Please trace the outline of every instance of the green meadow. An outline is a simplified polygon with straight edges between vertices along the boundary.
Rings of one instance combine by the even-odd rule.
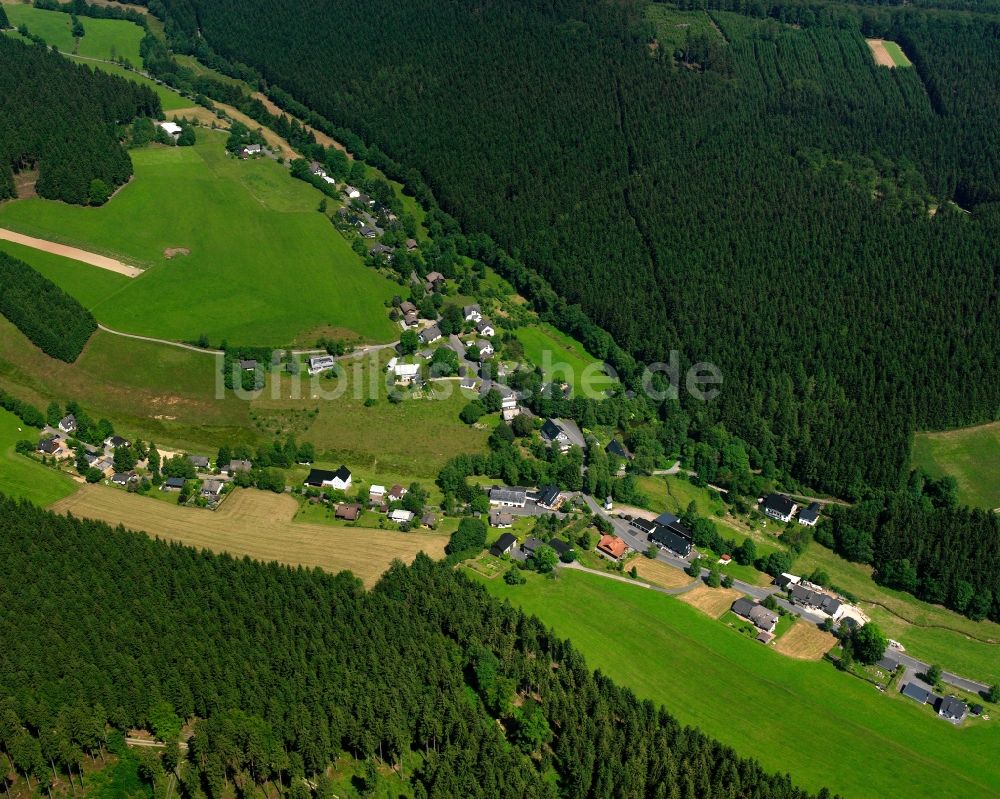
[[[911,67],[912,63],[905,54],[899,44],[893,41],[883,40],[883,44],[886,50],[892,59],[896,67]]]
[[[574,394],[586,396],[600,396],[603,391],[615,384],[614,380],[605,373],[603,362],[587,353],[582,344],[545,322],[529,327],[517,328],[516,335],[523,346],[526,359],[542,368],[545,381],[568,382],[573,388]]]
[[[106,285],[108,296],[91,304],[96,318],[113,329],[172,340],[196,340],[204,333],[215,346],[226,340],[231,344],[312,346],[320,335],[369,342],[393,341],[399,331],[388,318],[385,303],[401,288],[367,267],[317,207],[322,195],[313,187],[290,178],[285,168],[269,158],[243,162],[225,154],[225,133],[198,128],[198,145],[184,148],[155,146],[132,152],[135,177],[102,208],[85,208],[39,199],[24,199],[0,207],[0,225],[31,235],[80,246],[146,267],[147,271],[123,287]],[[186,248],[190,254],[166,258],[167,248]],[[77,278],[63,285],[70,293],[79,288]],[[80,264],[92,274],[101,270]]]
[[[923,469],[933,476],[949,475],[955,478],[958,485],[959,499],[961,503],[988,509],[1000,508],[1000,422],[983,425],[941,432],[924,432],[915,435],[911,456],[912,465]]]
[[[906,797],[910,799],[979,799],[1000,794],[1000,772],[995,764],[1000,745],[999,722],[970,719],[957,728],[937,718],[932,711],[898,695],[880,694],[872,685],[836,670],[830,663],[793,660],[760,645],[676,599],[605,578],[563,570],[555,581],[531,575],[526,586],[508,586],[500,579],[482,580],[490,592],[536,615],[585,655],[589,665],[634,690],[642,698],[658,702],[683,723],[695,726],[776,772],[789,773],[795,783],[816,791],[823,786],[846,797]]]
[[[43,507],[53,503],[74,492],[77,486],[70,478],[28,457],[15,452],[15,443],[23,439],[35,442],[39,439],[39,430],[24,426],[14,414],[0,408],[0,492],[11,497],[26,499]]]
[[[78,17],[86,34],[80,38],[78,47],[71,33],[71,16],[65,13],[38,9],[31,5],[19,4],[5,4],[4,8],[12,26],[26,25],[30,33],[40,36],[50,45],[54,45],[61,51],[86,57],[107,60],[124,58],[135,67],[141,66],[139,44],[144,35],[142,28],[129,21]]]

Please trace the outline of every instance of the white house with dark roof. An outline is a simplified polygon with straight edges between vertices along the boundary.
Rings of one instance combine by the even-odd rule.
[[[76,420],[74,414],[68,414],[59,421],[58,427],[61,432],[68,434],[74,433],[76,429]]]
[[[816,526],[820,515],[821,507],[818,502],[812,502],[809,506],[799,511],[797,519],[798,523],[805,526]]]
[[[496,332],[494,327],[488,319],[482,318],[476,325],[477,332],[482,336],[491,337],[495,336]]]
[[[492,487],[489,493],[489,500],[491,505],[503,507],[514,507],[521,508],[525,507],[527,500],[527,494],[526,490],[519,488]]]
[[[471,304],[463,307],[463,313],[465,321],[471,321],[477,323],[482,319],[480,306],[477,304]]]
[[[336,366],[336,361],[334,357],[330,355],[322,355],[309,357],[307,363],[309,375],[314,375],[332,369]]]
[[[343,465],[334,471],[313,468],[303,483],[308,486],[317,488],[326,487],[346,491],[350,489],[352,482],[352,476],[350,471]]]
[[[764,498],[761,504],[761,508],[765,515],[783,523],[788,523],[794,516],[798,506],[788,496],[773,493]]]

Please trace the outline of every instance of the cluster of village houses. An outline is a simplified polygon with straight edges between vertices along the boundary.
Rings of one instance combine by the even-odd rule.
[[[416,514],[404,508],[391,508],[391,505],[402,501],[408,493],[408,489],[398,483],[388,488],[383,485],[375,484],[369,487],[367,506],[369,510],[386,515],[389,521],[397,524],[410,526],[417,523]],[[305,488],[318,489],[330,489],[347,493],[353,485],[353,474],[344,464],[336,470],[312,468],[304,482]],[[336,518],[345,521],[358,521],[364,509],[362,502],[337,502],[335,513]],[[427,512],[418,520],[421,526],[432,528],[436,526],[437,520],[433,513]]]

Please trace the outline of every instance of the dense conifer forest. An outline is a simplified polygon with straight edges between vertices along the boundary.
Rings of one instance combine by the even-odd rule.
[[[15,196],[14,173],[38,171],[35,191],[42,197],[80,204],[105,202],[110,191],[129,180],[133,165],[119,140],[118,127],[140,116],[161,117],[160,99],[147,87],[76,64],[40,45],[27,45],[5,35],[0,37],[0,199]]]
[[[761,799],[806,799],[810,795],[696,731],[682,727],[664,711],[588,669],[581,656],[534,619],[496,601],[448,566],[421,557],[410,567],[395,565],[371,593],[355,578],[213,555],[0,498],[0,728],[0,745],[19,773],[45,784],[56,774],[78,768],[84,753],[100,749],[107,728],[153,727],[162,738],[175,739],[184,720],[197,718],[189,753],[181,768],[181,796],[219,799],[234,782],[247,795],[254,784],[303,796],[303,777],[313,777],[341,753],[391,765],[413,784],[416,797],[642,797],[751,796]]]
[[[747,440],[755,466],[773,465],[818,488],[856,496],[865,484],[897,488],[905,478],[911,430],[993,419],[1000,404],[1000,344],[992,249],[1000,228],[1000,158],[995,91],[997,24],[991,17],[912,8],[763,3],[711,11],[718,39],[692,41],[679,65],[643,16],[643,4],[429,2],[315,5],[167,0],[175,47],[204,50],[205,41],[232,62],[241,62],[407,166],[413,166],[469,232],[482,231],[543,276],[639,359],[658,362],[677,348],[688,363],[707,359],[721,366],[727,383],[719,401],[694,411]],[[862,34],[891,36],[903,44],[917,68],[892,70],[875,66]]]
[[[75,299],[23,261],[0,252],[0,313],[9,319],[30,340],[49,355],[67,362],[74,362],[98,325],[93,315]]]

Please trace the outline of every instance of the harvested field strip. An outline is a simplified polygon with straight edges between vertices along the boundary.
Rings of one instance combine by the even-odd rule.
[[[648,559],[640,556],[632,561],[631,565],[635,567],[640,578],[649,582],[668,589],[680,588],[691,583],[693,579],[681,570],[658,561]]]
[[[239,488],[225,499],[217,511],[177,506],[100,485],[88,485],[53,506],[54,511],[126,526],[163,539],[236,556],[248,556],[262,561],[321,568],[334,573],[348,569],[370,588],[394,560],[411,561],[422,550],[432,557],[442,557],[447,537],[429,534],[407,534],[360,528],[342,528],[326,525],[292,523],[291,518],[299,504],[292,497]]]
[[[798,619],[790,629],[773,644],[775,650],[789,657],[806,660],[820,660],[826,652],[830,650],[836,642],[834,636],[821,630],[810,622]]]
[[[716,619],[720,617],[731,607],[732,603],[744,595],[734,589],[718,588],[714,589],[704,585],[699,585],[693,589],[677,596],[680,600]]]
[[[135,277],[142,274],[143,270],[126,264],[118,260],[77,248],[21,234],[0,227],[0,239],[6,240],[28,247],[64,257],[124,275],[128,277]]]

